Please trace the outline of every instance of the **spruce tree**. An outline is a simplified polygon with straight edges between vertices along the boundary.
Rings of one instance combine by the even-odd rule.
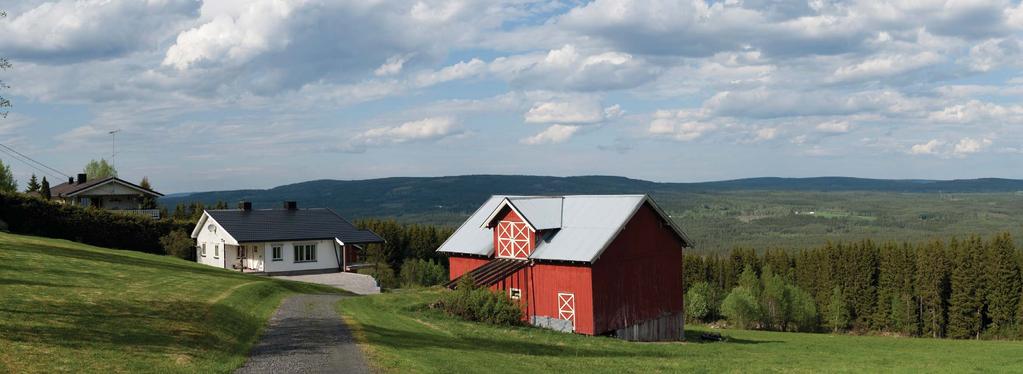
[[[991,323],[991,329],[998,333],[1014,324],[1016,320],[1016,313],[1019,306],[1020,292],[1021,287],[1020,272],[1016,251],[1012,238],[1007,232],[995,236],[988,244],[986,265],[987,283],[986,290],[987,314]]]
[[[41,186],[38,181],[36,174],[32,174],[28,183],[26,187],[26,191],[24,192],[38,192]]]
[[[935,241],[927,245],[918,246],[916,258],[917,270],[914,280],[914,287],[917,300],[921,334],[929,335],[935,338],[943,337],[945,333],[949,287],[949,266],[950,262],[944,244],[940,241]]]
[[[954,239],[949,247],[954,259],[954,263],[951,274],[951,292],[949,304],[948,336],[961,339],[972,338],[977,338],[982,330],[984,299],[981,265],[978,260],[983,254],[983,243],[978,237],[973,237],[969,240],[960,244]]]
[[[50,185],[48,181],[44,175],[40,188],[40,194],[43,199],[50,200],[52,197],[51,192]]]

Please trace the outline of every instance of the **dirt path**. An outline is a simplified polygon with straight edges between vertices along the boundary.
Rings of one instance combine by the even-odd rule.
[[[296,295],[285,299],[272,318],[245,365],[235,373],[369,373],[366,362],[351,334],[336,311],[335,306],[343,296],[333,295]]]

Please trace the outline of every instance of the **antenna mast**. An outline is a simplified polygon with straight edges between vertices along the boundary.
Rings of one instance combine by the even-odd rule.
[[[111,160],[111,167],[115,169],[116,170],[115,162],[116,154],[116,143],[115,141],[117,132],[121,131],[120,129],[116,129],[108,132],[111,136],[112,147]]]

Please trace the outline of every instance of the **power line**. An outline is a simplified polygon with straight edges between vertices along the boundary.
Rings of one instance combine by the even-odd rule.
[[[0,148],[0,152],[10,156],[13,159],[25,164],[27,166],[42,173],[43,175],[47,175],[51,177],[55,177],[59,181],[61,177],[57,176],[50,172],[44,169],[40,168],[17,156],[4,148]]]
[[[4,152],[9,154],[12,152],[30,161],[54,172],[68,178],[72,177],[60,171],[21,153],[9,146],[2,143],[0,143],[1,151],[4,147],[11,152]],[[44,171],[40,170],[47,174],[54,176],[54,175]],[[38,168],[30,164],[29,165],[38,170]]]

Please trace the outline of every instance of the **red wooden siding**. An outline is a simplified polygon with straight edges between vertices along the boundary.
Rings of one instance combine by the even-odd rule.
[[[644,204],[593,265],[593,279],[595,318],[595,329],[599,334],[675,313],[681,313],[683,309],[682,280],[682,244],[660,217],[649,205]]]
[[[536,238],[535,233],[522,218],[517,215],[514,210],[505,207],[496,219],[497,223],[493,225],[495,256],[498,257],[519,258],[526,259],[534,248]]]
[[[529,300],[534,304],[530,311],[535,315],[555,318],[559,318],[558,293],[571,293],[575,295],[575,314],[576,318],[575,327],[577,333],[593,335],[597,333],[594,323],[594,295],[591,280],[591,268],[584,265],[568,265],[540,263],[532,267],[530,291],[532,295]]]
[[[455,256],[449,256],[449,281],[459,277],[463,274],[472,270],[484,264],[490,260],[487,258],[467,257]]]

